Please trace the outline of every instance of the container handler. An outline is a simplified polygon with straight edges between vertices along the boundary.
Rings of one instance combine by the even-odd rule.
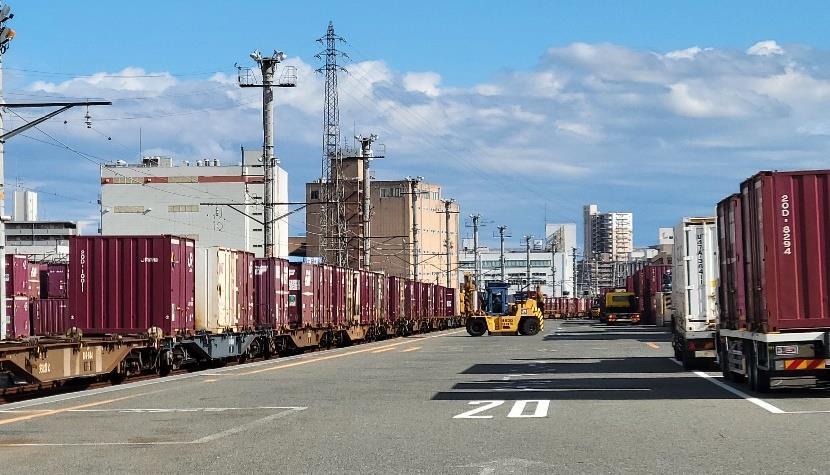
[[[536,299],[528,298],[526,294],[520,299],[508,304],[508,293],[509,284],[500,282],[488,282],[483,297],[482,311],[468,317],[466,327],[468,333],[472,336],[481,336],[488,332],[492,335],[525,335],[530,336],[538,334],[543,328],[544,322],[540,304]],[[536,296],[542,296],[539,291]]]
[[[638,308],[638,302],[637,297],[634,293],[621,289],[616,289],[606,293],[602,301],[600,319],[600,321],[609,325],[613,325],[617,323],[625,323],[638,324],[641,317]]]

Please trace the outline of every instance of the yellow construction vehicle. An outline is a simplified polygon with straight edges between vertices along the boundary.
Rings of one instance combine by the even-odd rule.
[[[488,332],[492,335],[536,335],[543,329],[544,323],[543,316],[538,300],[527,297],[526,293],[524,298],[508,304],[507,293],[509,284],[498,282],[488,282],[483,297],[483,310],[476,311],[473,315],[467,317],[466,330],[472,336],[481,336]]]

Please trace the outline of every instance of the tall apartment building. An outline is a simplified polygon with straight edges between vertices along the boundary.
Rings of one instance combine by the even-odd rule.
[[[449,226],[447,230],[445,209],[440,185],[423,182],[415,183],[408,180],[378,181],[373,179],[370,184],[370,261],[372,270],[398,276],[415,278],[415,256],[413,226],[413,215],[417,214],[418,228],[418,277],[421,281],[445,284],[448,274],[453,287],[457,284],[458,247],[459,237],[459,207],[457,203],[451,203]],[[361,183],[363,178],[363,159],[359,157],[343,158],[343,182],[346,214],[345,218],[347,266],[361,269],[363,250],[363,195]],[[306,209],[306,254],[310,257],[324,257],[329,261],[333,261],[333,253],[321,239],[322,206],[314,203],[324,200],[325,183],[318,182],[306,183],[306,202],[311,203]],[[448,231],[450,249],[445,248]],[[447,252],[451,258],[447,267]]]
[[[614,212],[600,213],[596,204],[591,204],[584,207],[584,254],[587,259],[601,261],[624,261],[633,249],[633,214],[629,212]]]
[[[144,157],[140,163],[132,164],[121,161],[101,166],[101,232],[106,235],[173,234],[194,238],[201,246],[221,246],[249,251],[259,256],[264,255],[263,210],[264,181],[260,150],[244,152],[241,162],[231,165],[221,163],[217,160],[199,160],[193,163],[185,161],[177,164],[169,157]],[[281,257],[288,256],[288,226],[287,217],[275,221],[275,255]],[[274,172],[276,178],[272,195],[277,203],[287,203],[287,173],[278,167]],[[275,205],[275,217],[283,216],[288,212],[286,204]]]

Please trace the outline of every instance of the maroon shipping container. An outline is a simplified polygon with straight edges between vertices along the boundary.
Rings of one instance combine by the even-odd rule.
[[[319,266],[305,263],[289,263],[289,321],[292,326],[316,326],[320,320],[319,283],[320,273]]]
[[[30,326],[29,299],[26,295],[6,298],[6,315],[7,317],[6,338],[11,339],[24,338],[32,335]]]
[[[386,278],[386,301],[387,305],[386,312],[386,319],[390,321],[395,321],[404,318],[405,306],[405,297],[406,295],[404,279],[394,276],[390,276]]]
[[[41,289],[40,282],[40,274],[45,265],[29,262],[28,265],[28,273],[27,296],[31,299],[36,299],[40,298]]]
[[[66,299],[68,296],[67,290],[68,272],[68,264],[48,264],[40,267],[40,298],[49,299]]]
[[[255,325],[254,292],[254,268],[255,258],[254,254],[246,252],[239,252],[237,261],[238,297],[238,325],[242,328],[253,328]]]
[[[288,309],[288,272],[289,264],[287,260],[276,258],[257,258],[254,262],[254,326],[260,328],[283,328],[289,326]]]
[[[38,299],[30,301],[30,311],[33,330],[33,334],[38,336],[47,335],[56,335],[63,334],[67,331],[68,305],[68,299]]]
[[[632,275],[626,277],[626,286],[625,284],[626,291],[630,292],[634,292],[634,276]]]
[[[445,288],[445,294],[446,316],[457,316],[456,303],[456,289],[452,288]]]
[[[27,296],[30,294],[29,283],[29,264],[28,260],[25,256],[13,255],[6,255],[6,273],[5,277],[6,293],[6,297],[17,296]]]
[[[761,172],[741,183],[741,212],[746,285],[746,316],[748,329],[757,332],[778,332],[783,330],[830,328],[830,289],[827,284],[830,273],[830,262],[827,258],[830,239],[830,170],[787,172]]]
[[[743,225],[741,211],[741,199],[740,194],[734,194],[717,204],[717,216],[718,244],[720,263],[719,298],[720,314],[720,326],[727,329],[740,330],[746,328],[745,284],[746,286],[743,241]]]
[[[165,335],[194,330],[195,296],[194,252],[195,244],[193,239],[164,235],[160,236],[79,236],[70,238],[70,270],[69,289],[70,303],[68,324],[77,327],[85,334],[142,333],[153,327],[160,328]]]

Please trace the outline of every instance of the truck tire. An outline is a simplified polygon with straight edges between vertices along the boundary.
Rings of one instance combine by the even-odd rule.
[[[685,348],[681,349],[682,360],[682,364],[685,371],[693,370],[696,366],[696,359],[693,352]]]
[[[467,331],[470,336],[478,337],[484,335],[487,330],[487,324],[483,319],[479,318],[470,318],[467,323],[466,328]]]
[[[758,368],[757,361],[755,354],[754,347],[749,355],[749,375],[748,379],[750,387],[753,390],[762,393],[770,392],[771,388],[769,372]]]
[[[529,317],[531,318],[526,318],[520,322],[519,330],[522,335],[531,336],[535,335],[539,333],[540,329],[539,321],[535,318]]]
[[[720,345],[718,355],[720,368],[723,376],[724,380],[729,381],[735,381],[735,374],[729,369],[729,365],[728,358],[729,357],[727,347],[724,345]]]

